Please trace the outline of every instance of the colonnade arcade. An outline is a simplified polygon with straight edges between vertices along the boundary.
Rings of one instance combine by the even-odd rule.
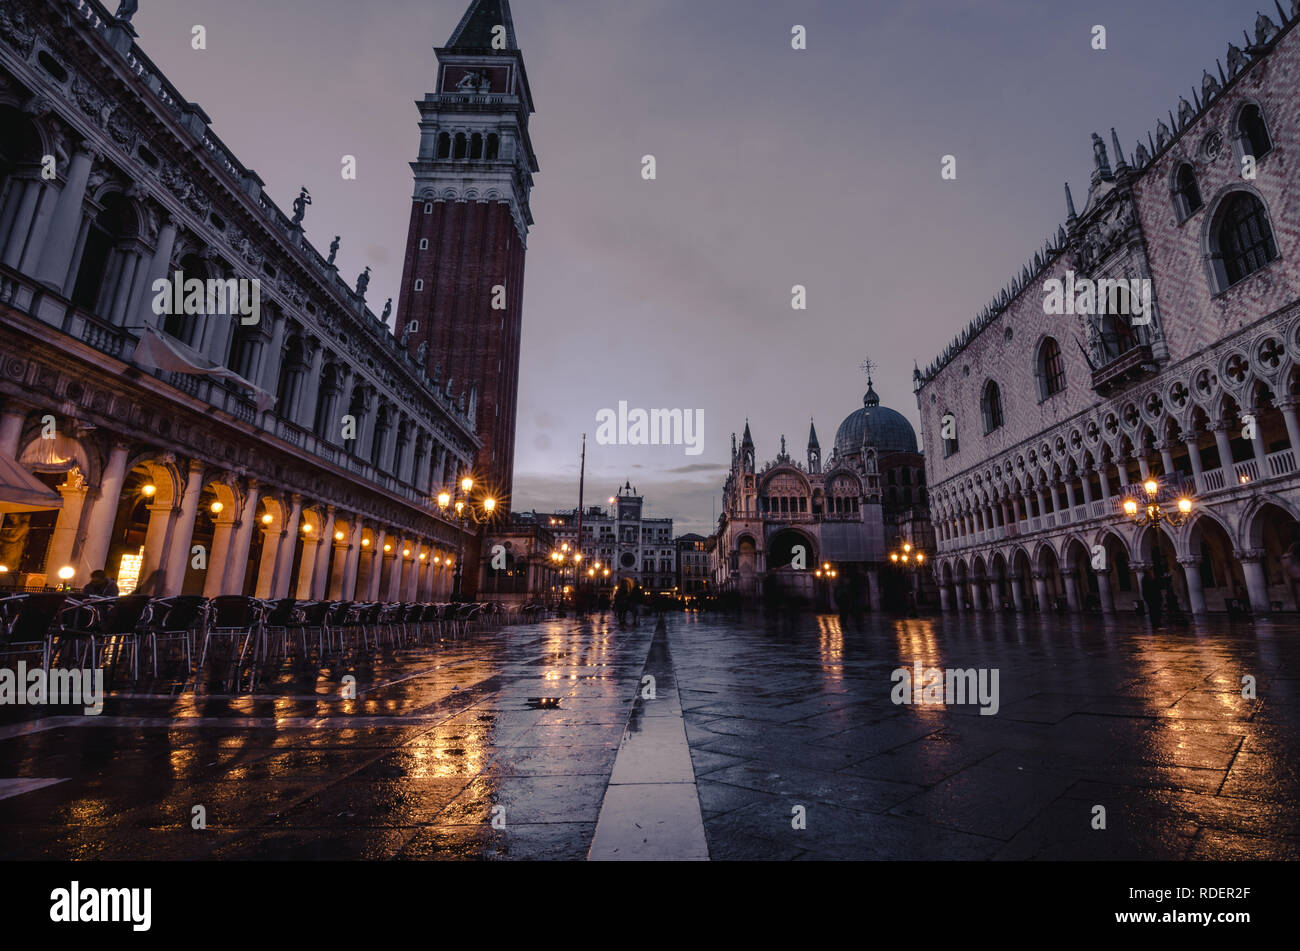
[[[430,601],[450,598],[463,538],[455,527],[429,520],[434,527],[423,532],[397,526],[317,498],[123,438],[97,436],[73,426],[49,439],[32,430],[33,414],[15,399],[0,407],[0,449],[62,497],[59,510],[5,515],[0,523],[0,583],[31,586],[60,584],[60,569],[74,569],[70,583],[80,588],[95,569],[105,569],[125,593],[160,573],[145,591],[156,596],[245,594],[257,597],[373,601]]]
[[[1179,607],[1194,614],[1225,610],[1234,599],[1255,613],[1300,609],[1297,585],[1287,576],[1282,555],[1300,535],[1300,508],[1282,496],[1269,493],[1199,509],[1184,526],[1119,524],[1106,525],[1088,533],[1068,533],[1019,544],[997,546],[939,560],[936,567],[943,610],[1096,611],[1110,613],[1129,611],[1142,599],[1141,582],[1150,573],[1168,581]]]

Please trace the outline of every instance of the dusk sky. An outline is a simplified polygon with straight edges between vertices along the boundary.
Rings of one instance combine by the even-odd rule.
[[[707,532],[729,459],[730,435],[749,419],[761,461],[775,456],[783,432],[793,455],[802,458],[811,416],[828,456],[840,421],[861,404],[866,379],[857,367],[869,355],[881,401],[919,424],[910,382],[914,358],[925,366],[1064,222],[1064,180],[1082,205],[1093,160],[1089,134],[1117,128],[1126,155],[1202,76],[1263,10],[1278,20],[1272,5],[1236,0],[853,2],[512,0],[514,24],[536,102],[531,131],[538,158],[525,286],[514,508],[575,507],[580,438],[588,433],[587,500],[596,504],[629,479],[646,497],[649,516],[674,516],[677,530]],[[142,0],[134,21],[141,46],[185,96],[204,107],[218,136],[265,180],[268,194],[287,212],[301,184],[312,191],[306,234],[320,250],[341,233],[340,270],[349,283],[369,264],[371,308],[398,292],[418,138],[416,100],[432,88],[436,58],[469,0]],[[704,410],[704,454],[687,456],[683,447],[597,446],[595,414],[622,401],[632,407]],[[342,155],[358,156],[358,180],[340,178]],[[957,181],[940,180],[942,155],[957,156]],[[1092,25],[1107,26],[1108,50],[1090,49]],[[808,310],[790,309],[794,284],[808,287]],[[656,156],[658,180],[641,180],[641,157]],[[808,50],[790,49],[794,24],[807,27]],[[207,51],[189,47],[194,24],[207,27]]]

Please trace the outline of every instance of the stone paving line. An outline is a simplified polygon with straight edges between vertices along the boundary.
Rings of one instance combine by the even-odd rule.
[[[694,773],[664,621],[660,619],[651,643],[641,683],[611,775],[588,856],[589,860],[670,860],[689,861],[708,860],[708,850]]]
[[[623,629],[608,619],[546,621],[338,670],[286,672],[264,693],[240,697],[139,695],[111,697],[99,718],[53,716],[0,726],[0,858],[565,859],[636,857],[736,859],[1300,859],[1300,677],[1300,624],[1290,620],[1151,631],[1132,619],[876,618],[859,629],[831,617],[806,617],[789,624],[672,614],[658,634],[651,619]],[[889,698],[890,672],[918,660],[927,666],[999,667],[1002,702],[997,716],[980,716],[976,708],[897,706]],[[354,671],[365,698],[338,703],[338,677]],[[1094,832],[1087,821],[1097,803],[1107,807],[1109,828]],[[208,830],[190,828],[195,803],[207,809]],[[1257,677],[1258,696],[1242,698],[1241,674]],[[639,697],[644,676],[655,676],[656,700]],[[619,829],[629,844],[608,846]]]

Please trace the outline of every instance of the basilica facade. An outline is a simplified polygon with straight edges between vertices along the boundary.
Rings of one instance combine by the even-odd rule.
[[[713,554],[713,590],[753,596],[774,586],[785,593],[824,603],[847,586],[860,586],[863,603],[875,611],[905,599],[906,588],[918,586],[919,579],[900,572],[889,556],[906,542],[916,549],[932,546],[924,465],[911,424],[899,413],[882,405],[870,382],[861,408],[850,413],[838,428],[831,454],[824,462],[815,426],[811,422],[804,461],[794,460],[786,449],[784,435],[776,457],[759,468],[748,420],[738,447],[733,432],[730,471],[724,485],[719,529],[708,545]],[[836,575],[826,575],[827,564]]]
[[[477,395],[464,375],[435,383],[425,362],[414,359],[366,302],[367,272],[349,282],[304,235],[305,189],[289,215],[264,194],[260,178],[219,140],[204,112],[161,74],[137,43],[127,14],[115,18],[97,1],[7,0],[0,11],[0,474],[8,489],[0,533],[0,588],[83,584],[93,570],[106,569],[125,592],[152,575],[152,593],[381,600],[447,598],[468,536],[433,500],[472,471],[483,445],[477,422]],[[257,314],[163,314],[155,301],[154,283],[178,273],[206,282],[259,289]]]
[[[1224,62],[1204,72],[1195,91],[1126,154],[1117,135],[1093,137],[1093,172],[1080,207],[1066,188],[1067,220],[1021,273],[915,381],[939,552],[933,564],[946,609],[1131,610],[1149,573],[1189,612],[1251,609],[1255,614],[1300,608],[1282,560],[1300,517],[1300,426],[1296,417],[1300,391],[1300,93],[1300,1],[1272,17],[1260,13],[1245,49],[1230,43]],[[1156,505],[1176,518],[1144,525],[1150,477],[1157,483]],[[1181,520],[1171,506],[1182,497],[1191,502],[1190,517]],[[1101,295],[1099,281],[1124,282]],[[1136,519],[1123,509],[1137,501]]]

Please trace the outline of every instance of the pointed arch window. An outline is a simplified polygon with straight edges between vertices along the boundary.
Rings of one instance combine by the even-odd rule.
[[[941,440],[945,459],[960,450],[957,436],[955,426],[951,430],[951,437],[942,435],[946,427],[942,421],[953,414],[946,410],[941,416]]]
[[[984,426],[984,431],[986,435],[1002,427],[1004,420],[1000,388],[994,380],[988,380],[984,387],[981,399],[981,409]]]
[[[1211,256],[1220,285],[1219,289],[1224,290],[1263,268],[1279,255],[1265,206],[1254,194],[1241,190],[1225,198],[1211,231]]]
[[[1053,337],[1046,337],[1040,345],[1038,358],[1036,362],[1036,373],[1039,382],[1040,400],[1044,400],[1064,390],[1066,383],[1063,356],[1058,342]]]
[[[1176,212],[1180,221],[1185,220],[1202,207],[1203,203],[1194,170],[1190,163],[1182,163],[1175,174],[1174,187],[1174,200]]]
[[[1243,153],[1252,155],[1257,161],[1272,151],[1271,138],[1267,130],[1262,111],[1258,105],[1251,103],[1244,107],[1238,117],[1237,130]]]

